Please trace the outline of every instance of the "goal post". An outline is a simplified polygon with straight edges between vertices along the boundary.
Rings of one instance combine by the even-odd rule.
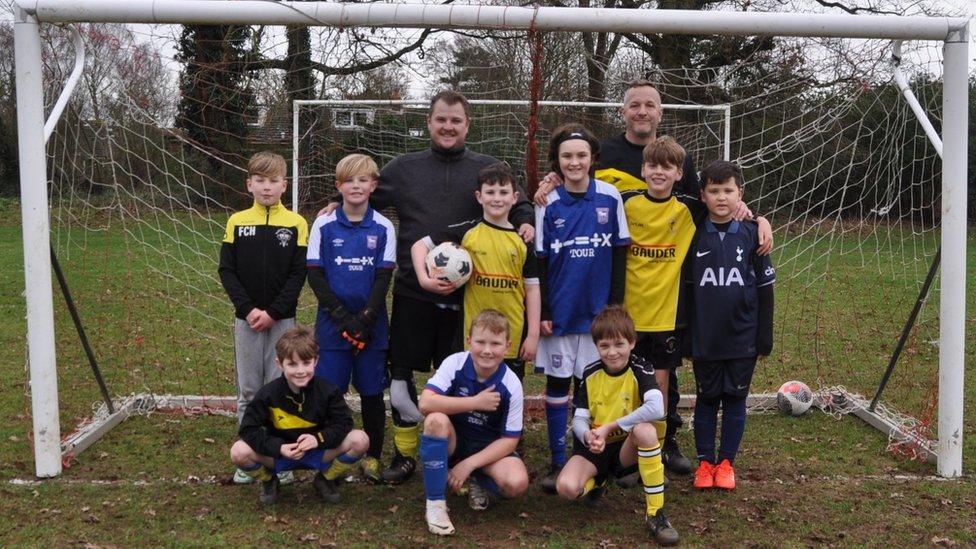
[[[19,0],[14,7],[14,24],[20,172],[29,363],[36,476],[53,477],[62,472],[50,248],[50,207],[46,185],[49,180],[43,130],[45,125],[42,80],[42,49],[39,31],[40,25],[79,22],[292,25],[351,27],[483,29],[566,31],[792,36],[939,41],[943,43],[942,123],[943,157],[942,161],[941,232],[942,262],[940,279],[938,367],[938,474],[949,478],[962,475],[963,400],[966,353],[965,326],[967,234],[967,147],[969,22],[964,19],[940,17],[915,17],[652,10],[627,10],[588,8],[535,8],[463,5],[379,4],[345,4],[326,2],[268,2],[252,0],[235,1],[231,10],[225,0]]]

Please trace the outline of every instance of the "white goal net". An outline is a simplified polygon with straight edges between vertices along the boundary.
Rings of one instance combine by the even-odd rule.
[[[275,26],[250,27],[238,34],[225,28],[221,40],[239,40],[238,62],[216,66],[225,78],[215,78],[208,93],[194,95],[187,74],[214,67],[180,49],[182,27],[166,25],[81,24],[89,55],[83,79],[46,148],[52,243],[69,282],[111,394],[119,400],[132,395],[231,395],[234,391],[233,310],[217,278],[218,252],[228,214],[250,205],[243,167],[249,154],[267,148],[297,160],[298,210],[310,220],[333,193],[335,160],[350,152],[370,153],[381,166],[397,155],[428,146],[422,103],[451,82],[476,99],[526,100],[528,79],[525,61],[508,68],[495,58],[488,67],[517,79],[438,80],[427,66],[435,57],[405,56],[398,64],[362,73],[362,79],[313,72],[303,98],[333,102],[300,105],[292,125],[293,80],[306,74],[266,60],[282,58],[288,50],[289,31]],[[727,154],[745,169],[747,204],[772,222],[777,245],[772,257],[777,269],[774,353],[758,365],[752,391],[769,394],[787,379],[799,379],[829,397],[840,386],[869,400],[874,394],[939,246],[942,162],[894,82],[888,41],[783,39],[727,62],[698,69],[667,69],[637,48],[625,49],[606,67],[605,106],[573,106],[585,96],[583,89],[543,81],[541,98],[566,102],[539,109],[540,168],[544,173],[547,132],[563,121],[580,120],[605,137],[623,130],[614,106],[626,81],[640,77],[658,82],[665,103],[715,108],[668,108],[662,129],[687,147],[698,168]],[[916,418],[919,435],[937,439],[940,288],[936,281],[915,323],[882,400],[893,416]],[[54,294],[62,433],[91,417],[100,393],[58,293]],[[520,171],[525,164],[528,106],[497,102],[476,104],[468,145],[473,149],[506,160]],[[942,59],[938,44],[922,43],[909,50],[902,65],[912,91],[938,128],[942,121]],[[51,106],[70,69],[68,32],[47,24],[44,28],[46,103]],[[348,29],[312,29],[310,44],[312,62],[333,65],[339,54],[368,55]],[[378,78],[396,78],[403,85],[377,100],[412,98],[413,104],[336,103],[337,96],[362,101]],[[383,49],[414,42],[421,31],[384,30]],[[307,288],[301,296],[298,321],[314,325],[315,298]],[[544,53],[561,66],[577,58],[549,42]],[[694,392],[690,369],[682,373],[682,392]],[[436,51],[459,64],[464,60],[445,47]],[[339,35],[348,51],[330,42]],[[562,69],[546,64],[553,79]],[[259,58],[267,68],[246,64]]]

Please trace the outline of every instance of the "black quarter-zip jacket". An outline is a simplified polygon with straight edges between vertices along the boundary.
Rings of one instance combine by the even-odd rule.
[[[218,272],[222,285],[233,303],[236,317],[243,320],[254,307],[264,310],[275,320],[295,317],[298,298],[306,277],[306,257],[308,234],[308,225],[304,218],[286,208],[280,203],[267,208],[255,202],[251,208],[232,214],[228,220],[221,248]]]
[[[412,245],[418,240],[429,235],[442,232],[446,227],[465,221],[483,218],[483,211],[474,194],[478,187],[478,171],[499,161],[491,157],[471,151],[466,148],[447,150],[432,145],[428,150],[400,155],[388,163],[381,171],[379,185],[370,198],[370,205],[377,210],[395,208],[399,221],[397,236],[397,270],[393,293],[421,300],[456,304],[460,303],[461,291],[447,296],[436,295],[421,289],[414,271],[410,251]],[[517,185],[520,195],[508,218],[516,228],[525,223],[534,224],[534,209],[527,200],[524,189]]]

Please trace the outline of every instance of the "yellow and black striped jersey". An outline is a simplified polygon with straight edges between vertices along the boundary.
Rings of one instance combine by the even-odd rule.
[[[685,321],[682,269],[697,226],[704,218],[707,211],[699,200],[680,195],[674,195],[666,199],[655,199],[645,192],[623,194],[624,207],[631,236],[631,244],[628,251],[624,304],[634,320],[637,332],[665,332],[684,327]]]
[[[653,370],[638,356],[631,354],[630,360],[626,367],[617,373],[610,373],[601,360],[587,366],[584,370],[581,384],[574,398],[574,404],[577,416],[589,417],[591,428],[596,428],[621,419],[643,405],[646,395],[653,390],[660,390],[655,378]],[[619,428],[609,434],[607,438],[608,443],[625,439],[628,433]]]

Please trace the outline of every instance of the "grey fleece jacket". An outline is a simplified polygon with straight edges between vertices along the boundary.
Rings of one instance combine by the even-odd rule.
[[[370,205],[378,211],[390,208],[394,209],[399,219],[397,234],[397,269],[393,293],[416,299],[441,303],[459,304],[461,299],[460,290],[448,296],[434,295],[421,288],[413,268],[410,252],[411,246],[421,238],[442,231],[445,227],[464,221],[483,218],[483,211],[474,194],[478,190],[477,175],[479,170],[496,162],[494,158],[465,149],[445,150],[432,145],[430,149],[401,155],[391,161],[381,170],[379,185],[370,198]],[[518,189],[520,199],[510,212],[510,221],[517,227],[524,223],[534,224],[534,211],[520,185]]]

